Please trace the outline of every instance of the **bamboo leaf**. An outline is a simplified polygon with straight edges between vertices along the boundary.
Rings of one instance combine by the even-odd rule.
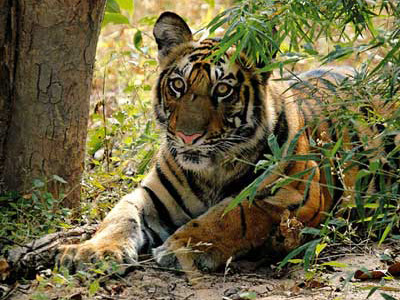
[[[319,256],[319,255],[323,250],[324,249],[326,248],[327,244],[325,243],[320,243],[316,245],[315,251],[315,255],[318,256]]]
[[[279,263],[278,268],[280,269],[284,266],[289,262],[289,260],[293,258],[307,249],[311,247],[314,252],[315,247],[321,240],[322,239],[317,239],[306,243],[303,245],[293,250]]]
[[[282,152],[278,144],[276,136],[274,134],[270,134],[267,141],[270,148],[274,157],[278,159],[281,158],[282,154]]]
[[[385,229],[382,235],[380,240],[379,241],[378,246],[380,246],[384,241],[388,235],[391,231],[392,227],[392,224],[388,224]]]
[[[315,169],[313,168],[309,168],[307,169],[302,171],[295,174],[293,174],[285,178],[283,178],[277,181],[272,188],[271,191],[273,193],[279,188],[289,184],[290,183],[301,178],[308,173],[313,170]]]
[[[322,263],[323,266],[329,266],[341,268],[346,268],[350,266],[347,264],[335,261],[331,261],[329,262]]]

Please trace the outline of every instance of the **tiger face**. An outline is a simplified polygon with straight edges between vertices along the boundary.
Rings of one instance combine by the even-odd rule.
[[[210,39],[197,42],[192,40],[192,36],[185,22],[174,17],[178,29],[173,27],[165,37],[165,17],[155,26],[154,33],[159,46],[159,60],[162,69],[157,84],[154,105],[157,120],[166,133],[166,141],[169,151],[183,168],[198,171],[216,167],[220,168],[223,161],[253,151],[252,147],[264,136],[263,124],[264,110],[264,93],[261,77],[243,55],[234,62],[230,62],[234,50],[228,51],[215,62],[212,57],[218,46],[218,41]]]

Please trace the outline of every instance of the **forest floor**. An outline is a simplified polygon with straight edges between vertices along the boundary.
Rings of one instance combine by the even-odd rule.
[[[352,249],[345,249],[341,246],[327,256],[335,259],[335,264],[341,267],[323,267],[322,263],[313,265],[313,269],[306,272],[299,266],[293,265],[280,271],[272,265],[244,260],[231,263],[225,272],[205,275],[197,284],[190,284],[184,274],[160,269],[153,263],[144,263],[139,267],[118,278],[114,276],[102,280],[100,284],[94,288],[85,286],[77,280],[68,284],[55,280],[36,280],[24,285],[17,285],[8,291],[7,299],[3,295],[0,299],[26,300],[31,299],[71,300],[90,299],[131,299],[150,300],[154,299],[165,300],[237,300],[246,299],[269,300],[281,300],[285,299],[300,300],[312,299],[319,300],[339,300],[366,299],[375,300],[382,299],[387,300],[400,299],[400,278],[387,277],[379,279],[362,281],[354,279],[354,271],[364,268],[370,270],[387,270],[388,264],[383,259],[389,257],[397,262],[400,258],[400,244],[392,244],[379,247],[368,245]]]

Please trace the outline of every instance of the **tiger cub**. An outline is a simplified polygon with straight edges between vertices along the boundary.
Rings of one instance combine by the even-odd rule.
[[[305,226],[317,226],[323,220],[324,215],[343,194],[339,191],[329,192],[326,177],[313,160],[282,162],[260,183],[254,202],[250,205],[246,200],[223,216],[226,207],[241,191],[258,177],[264,170],[254,172],[254,165],[266,155],[273,153],[267,141],[271,133],[275,135],[277,143],[284,153],[288,150],[290,143],[296,136],[295,154],[305,155],[313,151],[309,141],[310,134],[316,140],[329,140],[329,122],[314,122],[326,107],[319,104],[322,100],[329,103],[329,96],[324,93],[310,99],[304,86],[298,85],[291,89],[288,82],[274,80],[273,75],[269,73],[261,74],[243,54],[231,64],[231,58],[235,49],[229,49],[217,62],[209,58],[218,46],[218,41],[213,39],[195,41],[188,26],[181,17],[171,12],[163,12],[154,26],[154,36],[157,42],[160,73],[154,91],[154,110],[157,121],[164,133],[163,142],[151,171],[135,190],[121,199],[100,225],[95,235],[83,244],[62,246],[61,251],[61,262],[67,263],[87,261],[94,257],[101,258],[106,255],[111,255],[120,261],[136,262],[139,253],[152,251],[156,261],[164,266],[181,268],[186,271],[205,270],[214,270],[225,263],[230,257],[239,257],[258,247],[265,245],[272,251],[289,250],[298,245],[298,230]],[[351,70],[343,69],[320,69],[296,76],[304,81],[311,80],[315,88],[324,84],[321,77],[337,82],[344,80]],[[312,169],[314,173],[310,182],[309,173],[277,189],[270,188],[281,178],[299,173],[307,169]],[[353,186],[354,176],[347,176],[346,186]],[[303,127],[316,123],[320,124],[315,129]],[[342,184],[334,177],[334,185]],[[371,130],[364,128],[367,133]]]

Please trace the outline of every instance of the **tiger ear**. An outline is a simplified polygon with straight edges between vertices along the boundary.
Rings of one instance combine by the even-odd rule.
[[[167,11],[161,14],[156,22],[153,30],[153,34],[156,40],[158,47],[158,56],[160,64],[164,58],[169,54],[172,49],[180,44],[192,41],[192,35],[191,31],[189,27],[183,19],[178,15],[172,12]]]

